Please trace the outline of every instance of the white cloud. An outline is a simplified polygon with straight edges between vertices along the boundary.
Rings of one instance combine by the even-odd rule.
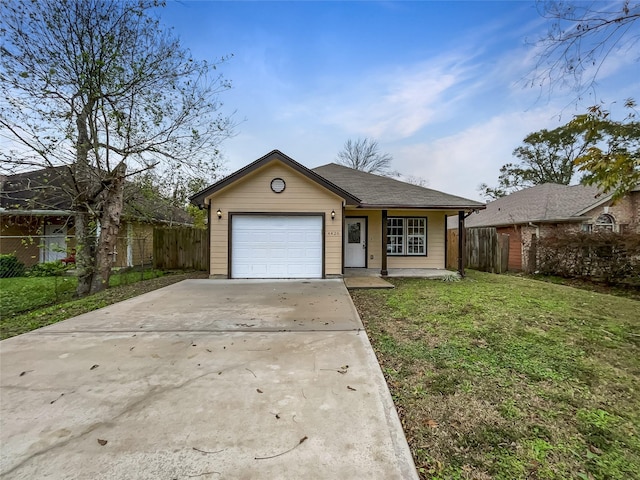
[[[435,189],[473,199],[481,199],[477,190],[478,185],[484,182],[490,185],[496,184],[500,166],[513,160],[512,152],[527,134],[545,128],[556,128],[559,122],[554,118],[555,106],[528,112],[511,112],[495,116],[485,122],[474,125],[458,133],[429,142],[406,145],[394,152],[395,167],[406,175],[413,175],[425,178],[429,181],[429,187]]]
[[[427,62],[405,66],[396,66],[360,74],[356,77],[340,78],[340,86],[324,86],[321,92],[307,92],[305,97],[283,102],[278,119],[288,119],[305,117],[345,131],[346,136],[368,136],[387,141],[407,138],[415,134],[426,126],[449,116],[452,110],[451,103],[471,94],[471,89],[462,88],[471,78],[475,66],[469,65],[471,58],[458,54],[454,54]]]

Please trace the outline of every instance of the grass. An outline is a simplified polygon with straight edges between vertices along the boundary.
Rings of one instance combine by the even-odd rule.
[[[206,278],[205,274],[199,272],[181,273],[170,273],[154,270],[144,271],[144,276],[139,272],[130,272],[112,275],[110,282],[110,288],[100,293],[79,299],[73,299],[77,279],[70,277],[45,277],[0,279],[0,339],[8,338],[88,312],[189,278]]]
[[[464,281],[450,283],[419,279],[389,279],[397,287],[392,290],[358,290],[351,293],[366,327],[392,393],[421,478],[426,479],[640,479],[640,302],[519,277],[471,272]]]
[[[77,285],[77,277],[71,276],[51,276],[47,277],[27,277],[5,278],[0,279],[0,319],[46,306],[68,301],[73,298]],[[132,271],[112,274],[109,281],[110,287],[131,284],[143,280],[159,277],[163,275],[163,271],[150,269],[140,272]]]

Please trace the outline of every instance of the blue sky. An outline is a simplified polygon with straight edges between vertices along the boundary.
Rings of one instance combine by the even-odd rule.
[[[592,94],[574,103],[575,92],[556,88],[553,93],[526,85],[536,64],[536,50],[530,43],[545,33],[549,24],[538,15],[534,1],[364,2],[275,2],[171,1],[159,14],[197,58],[212,60],[228,54],[234,56],[219,68],[234,87],[220,96],[226,113],[233,113],[238,124],[236,136],[222,144],[228,174],[276,148],[310,168],[332,162],[346,140],[367,137],[378,139],[381,150],[394,156],[393,167],[404,175],[425,178],[428,187],[473,199],[481,199],[476,187],[482,182],[496,184],[501,165],[514,160],[511,153],[527,134],[544,128],[554,128],[595,102]],[[628,50],[613,51],[599,74],[596,95],[608,106],[639,94],[640,88],[640,65],[637,52]]]

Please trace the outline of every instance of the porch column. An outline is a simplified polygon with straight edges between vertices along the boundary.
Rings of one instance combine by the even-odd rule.
[[[465,275],[464,269],[465,263],[465,226],[464,228],[465,212],[460,210],[458,213],[458,272],[463,278]]]
[[[381,268],[381,272],[380,272],[382,276],[388,276],[387,263],[387,210],[382,210],[382,227],[381,231],[382,239],[381,245],[382,243],[381,262],[382,260]]]

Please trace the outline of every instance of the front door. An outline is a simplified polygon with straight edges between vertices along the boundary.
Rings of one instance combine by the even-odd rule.
[[[366,240],[367,236],[366,227],[366,218],[345,218],[345,225],[346,232],[345,239],[345,267],[358,267],[362,268],[366,267]]]
[[[47,262],[56,261],[67,257],[66,238],[66,225],[45,225],[45,233],[44,240],[41,246],[41,251],[40,258],[41,262]]]

